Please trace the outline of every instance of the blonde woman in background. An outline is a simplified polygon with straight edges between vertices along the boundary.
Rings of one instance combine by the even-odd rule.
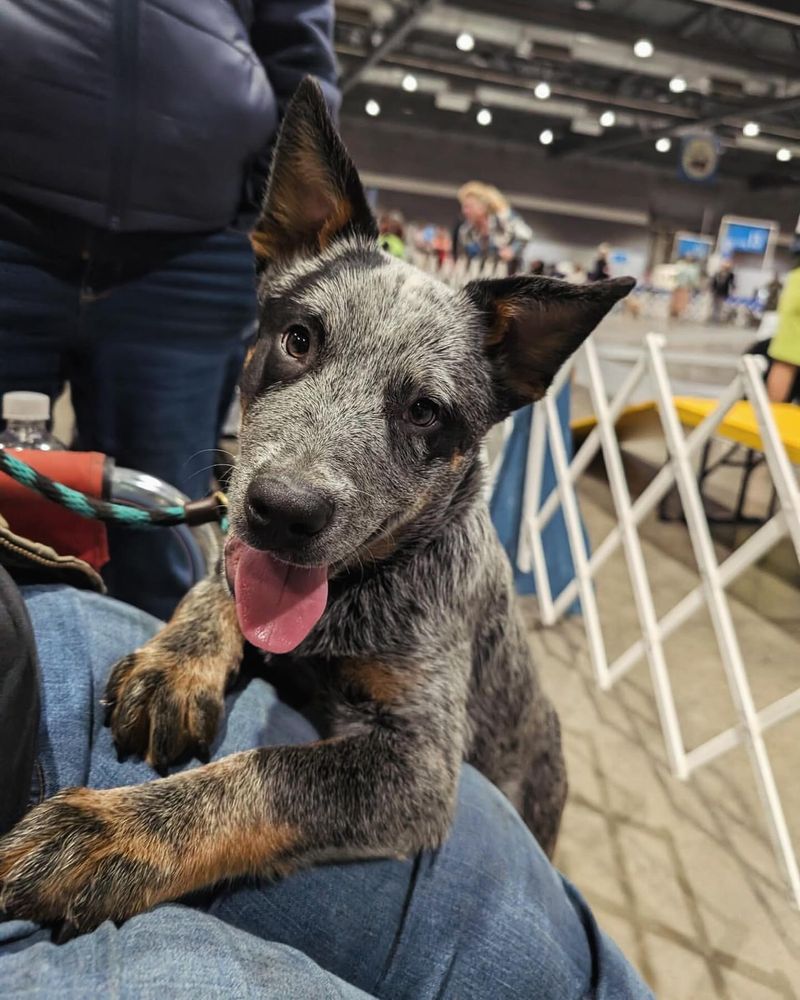
[[[454,253],[456,257],[463,255],[470,259],[498,259],[508,264],[509,274],[519,270],[524,249],[533,236],[532,231],[525,221],[513,210],[506,199],[496,187],[477,181],[470,181],[460,188],[458,194],[463,220],[456,230],[454,242]]]

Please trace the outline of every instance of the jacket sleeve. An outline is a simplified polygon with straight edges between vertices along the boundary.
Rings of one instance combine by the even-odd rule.
[[[250,45],[263,65],[274,92],[281,119],[296,88],[306,75],[313,75],[320,84],[332,115],[336,119],[341,101],[336,62],[333,50],[333,0],[255,0],[250,21]],[[267,145],[254,156],[245,171],[236,227],[247,230],[252,226],[259,210],[268,173],[275,135]]]
[[[294,91],[305,75],[312,75],[318,80],[332,114],[336,117],[342,99],[337,84],[337,68],[333,48],[333,27],[334,13],[332,0],[256,0],[251,31],[251,45],[264,66],[278,102],[279,110],[282,115]]]

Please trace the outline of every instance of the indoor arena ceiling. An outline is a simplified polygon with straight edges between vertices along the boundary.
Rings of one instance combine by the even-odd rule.
[[[664,156],[683,132],[714,131],[723,151],[720,168],[726,174],[746,177],[753,186],[783,185],[800,181],[800,0],[424,0],[337,0],[336,45],[342,73],[345,116],[379,116],[381,121],[518,143],[545,144],[552,159],[581,156],[632,159],[674,171],[674,158]]]

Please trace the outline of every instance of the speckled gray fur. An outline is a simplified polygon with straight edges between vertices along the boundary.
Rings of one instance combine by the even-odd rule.
[[[346,231],[322,250],[314,245],[266,262],[259,289],[262,306],[261,337],[243,383],[246,406],[239,461],[230,492],[232,530],[253,543],[246,520],[245,490],[254,477],[273,474],[314,484],[333,498],[336,512],[327,528],[301,549],[281,554],[295,562],[333,565],[331,597],[324,617],[303,644],[285,660],[314,662],[319,689],[327,698],[332,734],[355,731],[372,721],[372,706],[355,712],[336,681],[336,664],[343,660],[377,660],[408,679],[401,705],[381,707],[385,717],[402,717],[417,742],[418,769],[437,782],[450,804],[459,760],[469,760],[508,794],[547,851],[552,851],[567,789],[557,716],[542,691],[515,600],[511,570],[491,524],[483,496],[480,445],[487,430],[510,409],[503,381],[509,357],[492,357],[485,344],[493,321],[492,299],[527,300],[526,318],[565,343],[538,359],[529,399],[541,395],[562,362],[630,284],[577,291],[573,286],[539,280],[477,283],[460,292],[376,249],[372,222],[356,205]],[[300,376],[285,378],[271,368],[283,332],[293,324],[313,325],[321,340],[318,358]],[[306,144],[299,156],[321,155],[339,166],[332,190],[353,192],[358,177],[335,136],[323,125],[309,141],[308,131],[289,133],[281,147]],[[399,416],[404,406],[419,396],[435,399],[447,417],[441,435],[410,434]],[[369,559],[370,541],[397,532],[396,548],[378,561]],[[566,317],[575,329],[547,331],[550,303],[557,325]],[[277,154],[272,192],[281,188],[281,153]]]

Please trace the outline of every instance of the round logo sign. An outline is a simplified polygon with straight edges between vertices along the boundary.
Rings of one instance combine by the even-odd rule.
[[[695,134],[684,136],[681,155],[681,168],[684,175],[689,179],[695,181],[707,181],[715,175],[719,160],[719,144],[717,138],[712,134]]]

